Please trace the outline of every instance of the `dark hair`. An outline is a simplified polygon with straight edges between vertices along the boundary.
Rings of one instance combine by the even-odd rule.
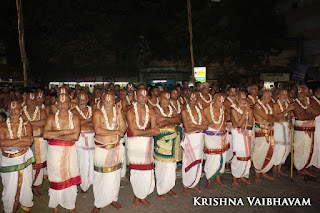
[[[51,92],[50,97],[54,97],[57,98],[58,97],[56,92],[53,93],[52,94]]]
[[[4,113],[0,113],[0,117],[4,118],[5,122],[7,119],[7,115]]]

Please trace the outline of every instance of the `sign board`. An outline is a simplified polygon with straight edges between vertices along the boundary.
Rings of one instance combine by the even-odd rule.
[[[194,76],[196,81],[202,82],[206,82],[206,67],[194,67]]]
[[[305,78],[306,72],[307,74],[308,67],[304,65],[300,64],[297,64],[292,75],[292,79],[303,81]]]
[[[261,73],[260,75],[260,79],[265,81],[266,82],[286,82],[290,80],[290,74],[288,73]]]

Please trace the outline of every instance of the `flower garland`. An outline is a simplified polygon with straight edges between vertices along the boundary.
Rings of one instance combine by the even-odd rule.
[[[259,98],[257,102],[258,102],[261,106],[264,110],[267,115],[270,114],[271,116],[272,112],[272,109],[269,104],[266,104],[267,107],[264,106],[264,105],[260,100]]]
[[[217,121],[214,120],[213,109],[213,103],[211,103],[210,106],[210,112],[212,120],[214,124],[220,124],[224,118],[224,110],[222,106],[220,109],[220,111],[219,120]]]
[[[100,109],[100,99],[97,104],[97,109]]]
[[[275,99],[274,101],[273,97],[271,101],[274,103],[275,103]]]
[[[41,108],[45,110],[45,105],[43,104],[42,103]]]
[[[248,96],[252,101],[254,105],[256,103],[254,99],[251,95],[248,95]],[[256,97],[258,101],[258,97],[256,95]]]
[[[33,115],[32,120],[27,110],[27,106],[24,106],[23,109],[24,112],[29,121],[34,121],[36,119],[39,109],[39,108],[37,105],[34,112]]]
[[[208,104],[212,102],[212,98],[211,94],[208,94],[209,98],[208,102],[204,97],[203,97],[201,92],[198,94],[200,94],[200,98],[206,103]]]
[[[237,107],[234,103],[233,105],[232,103],[231,108],[235,109],[238,113],[242,115],[244,113],[242,109],[241,111],[241,108]]]
[[[192,123],[196,124],[197,125],[201,125],[202,123],[202,116],[200,110],[196,105],[195,107],[196,111],[198,115],[199,119],[198,123],[196,122],[194,116],[193,117],[191,109],[188,103],[187,105],[187,110],[191,118]]]
[[[233,101],[230,97],[227,97],[227,99],[231,102],[231,106],[234,105],[235,105]]]
[[[80,108],[79,108],[77,104],[75,108],[76,108],[76,109],[82,117],[86,120],[92,117],[92,108],[89,106],[87,106],[88,110],[87,115],[86,113],[86,117]]]
[[[179,100],[177,100],[178,110],[174,105],[173,103],[170,99],[170,102],[172,106],[177,112],[179,115],[181,112],[181,108]]]
[[[168,115],[166,114],[165,113],[162,107],[158,104],[156,105],[157,107],[160,111],[162,115],[162,116],[167,117],[171,117],[173,113],[172,107],[169,105],[168,106],[169,110],[169,114]]]
[[[282,105],[279,99],[278,98],[277,102],[279,105],[281,112],[285,111],[284,110]],[[286,100],[285,102],[285,104],[286,110],[288,108],[288,104]],[[286,116],[284,117],[288,116],[288,114],[287,112],[284,116]]]
[[[74,129],[73,116],[72,112],[69,110],[68,109],[69,119],[69,129]],[[59,117],[58,116],[60,111],[58,110],[55,115],[55,120],[56,126],[58,130],[61,130],[59,121]]]
[[[128,96],[129,95],[126,95],[126,99],[128,103],[128,105],[131,105],[131,102]]]
[[[314,96],[311,97],[319,104],[317,105],[320,105],[320,101]]]
[[[181,103],[182,104],[184,104],[184,98],[180,96],[179,99],[180,97]]]
[[[149,103],[154,107],[158,105],[159,105],[159,99],[157,97],[157,103],[155,104],[152,103],[151,100],[148,100],[148,104]]]
[[[104,106],[102,106],[101,110],[103,114],[107,127],[108,130],[114,130],[116,122],[116,108],[114,105],[113,109],[113,113],[112,126],[110,126],[107,114],[105,110]]]
[[[308,106],[301,105],[303,104],[299,101],[301,100],[296,99],[295,100],[300,106],[302,108],[306,110],[308,107]],[[307,103],[309,106],[310,102],[309,97],[307,97]]]
[[[7,124],[8,132],[9,130],[10,139],[14,139],[13,132],[11,127],[10,118],[8,118],[6,122]],[[23,123],[23,120],[20,116],[19,121],[19,123],[17,135],[18,138],[21,138],[22,127]]]
[[[146,113],[144,125],[142,126],[140,126],[139,116],[138,114],[137,103],[133,103],[134,110],[136,121],[137,127],[141,130],[145,130],[145,129],[147,126],[149,119],[149,108],[147,104],[145,104]]]
[[[201,110],[203,110],[203,107],[201,103],[199,102],[198,101],[198,105]]]

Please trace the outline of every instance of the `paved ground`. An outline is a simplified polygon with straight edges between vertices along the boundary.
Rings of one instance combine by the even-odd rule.
[[[199,187],[204,191],[200,194],[191,190],[191,196],[186,197],[182,195],[183,187],[181,181],[181,177],[177,177],[176,185],[173,190],[179,194],[179,198],[175,198],[167,196],[164,200],[157,199],[156,190],[146,199],[154,205],[151,209],[144,206],[136,207],[132,207],[133,197],[133,192],[129,181],[121,183],[121,187],[118,201],[125,208],[120,211],[124,213],[129,212],[131,213],[138,212],[208,212],[219,211],[219,213],[228,212],[270,212],[288,212],[292,213],[299,212],[320,212],[320,173],[317,173],[317,179],[302,180],[297,178],[282,177],[272,181],[264,179],[259,183],[253,181],[253,169],[251,169],[251,178],[252,184],[248,185],[243,183],[238,187],[231,186],[232,177],[230,173],[223,176],[223,182],[229,184],[225,187],[214,185],[212,191],[205,190],[206,180],[204,176],[200,181]],[[246,197],[286,197],[311,198],[312,207],[251,207],[247,201]],[[213,197],[211,198],[220,197],[242,198],[244,205],[239,207],[221,206],[217,207],[211,206],[201,207],[197,206],[193,206],[193,197]],[[94,199],[93,197],[92,186],[87,194],[83,194],[79,193],[77,198],[76,209],[79,213],[85,213],[90,212],[93,207]],[[48,181],[46,181],[40,191],[46,195],[42,199],[34,197],[34,205],[33,212],[39,213],[52,212],[48,207]],[[120,212],[111,206],[107,206],[99,212]],[[288,165],[283,170],[289,175]],[[67,211],[60,208],[60,212],[67,212]],[[0,205],[2,212],[2,202]],[[20,208],[18,212],[23,212]],[[0,188],[2,191],[2,185]]]

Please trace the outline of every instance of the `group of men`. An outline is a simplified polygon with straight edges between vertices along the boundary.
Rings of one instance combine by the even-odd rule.
[[[255,172],[255,181],[261,181],[261,177],[272,179],[281,175],[287,175],[281,169],[291,149],[291,131],[293,131],[294,163],[300,177],[305,175],[314,176],[311,166],[320,167],[320,137],[314,137],[319,134],[320,118],[320,87],[315,91],[315,95],[311,94],[306,86],[301,86],[289,97],[288,90],[260,91],[257,85],[251,85],[246,92],[234,86],[229,86],[224,93],[217,93],[214,87],[210,88],[208,83],[195,84],[194,91],[186,85],[174,87],[171,91],[159,91],[163,88],[153,87],[145,89],[144,85],[136,86],[129,84],[117,94],[110,88],[96,88],[91,96],[87,91],[81,88],[71,93],[67,87],[57,88],[57,93],[46,98],[42,90],[35,90],[25,93],[23,101],[9,100],[7,110],[9,117],[0,126],[1,167],[0,171],[3,185],[2,199],[5,212],[16,212],[19,206],[26,212],[30,212],[33,205],[33,195],[41,196],[38,190],[47,174],[49,182],[49,207],[58,213],[58,204],[74,213],[78,184],[84,194],[93,184],[94,204],[93,212],[97,212],[102,208],[110,204],[118,209],[123,207],[117,202],[121,179],[125,177],[128,164],[130,171],[130,180],[134,194],[134,207],[143,204],[151,208],[151,204],[145,198],[156,189],[159,198],[164,199],[166,194],[178,198],[178,193],[173,192],[176,180],[177,162],[182,161],[182,181],[184,186],[183,195],[190,195],[189,189],[202,192],[197,186],[204,170],[207,181],[207,189],[212,191],[212,182],[225,186],[221,179],[226,169],[231,168],[233,179],[232,185],[239,186],[238,180],[250,185],[249,175],[252,161]],[[273,177],[266,174],[273,167]]]

